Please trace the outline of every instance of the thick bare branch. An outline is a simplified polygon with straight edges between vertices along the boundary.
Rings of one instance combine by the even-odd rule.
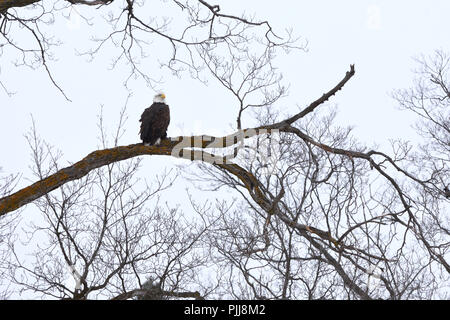
[[[13,0],[0,0],[0,12],[2,12],[14,7],[22,7],[30,5],[42,1],[40,0],[17,0],[19,1]]]
[[[354,68],[352,64],[350,71],[346,73],[345,77],[331,90],[298,114],[284,121],[273,124],[245,130],[240,130],[228,136],[222,137],[205,136],[179,137],[164,141],[159,147],[154,146],[146,147],[141,144],[137,144],[109,149],[95,151],[91,153],[83,159],[69,167],[65,168],[46,178],[9,196],[0,199],[0,215],[4,215],[8,212],[15,210],[52,191],[69,181],[73,181],[82,177],[92,170],[105,165],[142,155],[169,155],[180,156],[179,152],[183,149],[195,147],[198,148],[218,148],[220,149],[231,146],[253,136],[272,130],[278,130],[288,132],[295,131],[298,135],[300,130],[291,127],[290,125],[298,119],[307,114],[306,110],[312,110],[326,101],[345,85],[354,73]],[[204,152],[193,152],[190,157],[191,160],[198,160],[207,161],[213,163],[225,163],[229,158],[218,157]],[[239,166],[232,164],[228,169],[232,172]],[[253,185],[249,184],[247,189],[252,190]],[[339,153],[350,155],[344,150]],[[327,149],[328,147],[323,144],[322,148]],[[356,156],[355,152],[349,156]],[[241,169],[235,171],[241,173]],[[359,155],[362,157],[367,155]]]
[[[3,12],[11,8],[15,8],[28,6],[37,3],[41,1],[42,0],[17,0],[19,1],[11,0],[0,0],[0,12]],[[93,6],[106,4],[113,1],[111,0],[95,0],[91,1],[79,0],[65,0],[68,2],[72,4],[79,4]]]

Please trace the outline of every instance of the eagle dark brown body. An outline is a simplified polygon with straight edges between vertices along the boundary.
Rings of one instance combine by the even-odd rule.
[[[144,144],[148,144],[153,145],[160,139],[165,139],[167,136],[167,129],[170,122],[170,112],[169,107],[167,104],[159,102],[154,102],[149,108],[145,109],[141,116],[140,120],[141,124],[140,131],[140,137]]]

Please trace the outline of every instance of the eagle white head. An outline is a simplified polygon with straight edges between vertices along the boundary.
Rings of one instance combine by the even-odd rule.
[[[154,97],[153,102],[156,103],[165,103],[165,99],[166,97],[164,93],[161,92],[157,93]]]

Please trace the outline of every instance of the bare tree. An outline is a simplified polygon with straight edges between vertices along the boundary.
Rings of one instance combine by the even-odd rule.
[[[398,101],[401,108],[412,112],[417,115],[419,119],[415,126],[416,131],[423,137],[425,141],[420,147],[420,151],[414,155],[418,158],[411,162],[417,164],[416,169],[417,175],[422,177],[429,178],[429,180],[424,179],[423,187],[428,186],[435,196],[445,196],[444,189],[449,187],[450,138],[450,119],[449,115],[450,97],[450,93],[449,89],[450,83],[450,58],[449,54],[439,49],[430,57],[421,56],[417,61],[419,68],[416,72],[417,78],[414,79],[414,87],[407,89],[394,91],[393,97]]]
[[[440,268],[439,263],[434,263],[434,257],[421,261],[428,253],[420,248],[422,238],[413,239],[409,234],[413,228],[404,222],[406,212],[398,202],[398,196],[388,187],[375,181],[380,178],[373,175],[369,165],[363,161],[329,154],[306,143],[294,140],[289,135],[281,134],[276,137],[272,136],[270,144],[279,143],[278,153],[273,150],[272,161],[262,161],[257,157],[242,158],[247,170],[252,173],[268,204],[251,200],[242,190],[243,184],[225,170],[218,171],[205,164],[200,166],[201,172],[196,177],[208,175],[206,181],[214,188],[232,188],[243,197],[232,207],[208,214],[208,221],[217,221],[208,232],[208,242],[216,252],[217,259],[231,277],[224,277],[223,287],[227,287],[234,298],[267,299],[372,299],[432,298],[441,283],[440,277],[430,273],[428,268]],[[329,132],[333,117],[328,114],[323,118],[313,122],[316,126],[313,135],[332,140],[334,144],[354,150],[359,148],[349,137],[349,130]]]
[[[208,182],[211,189],[232,188],[242,196],[243,201],[207,214],[208,221],[216,221],[208,232],[208,242],[216,253],[216,259],[225,273],[223,285],[234,298],[281,299],[285,298],[368,299],[426,299],[446,296],[440,289],[448,285],[448,230],[449,221],[445,214],[448,209],[447,186],[443,181],[448,179],[449,134],[448,129],[448,57],[439,51],[434,57],[432,66],[422,59],[421,85],[410,91],[399,91],[397,97],[402,106],[418,113],[427,123],[419,123],[416,128],[429,139],[418,154],[413,152],[406,142],[394,142],[392,157],[377,151],[368,151],[351,137],[351,129],[333,129],[334,110],[326,110],[323,117],[317,109],[307,118],[300,117],[296,127],[260,135],[245,141],[237,158],[233,159],[246,173],[248,180],[244,179],[229,166],[200,164],[200,172],[192,173],[191,180]],[[282,123],[270,103],[267,110],[258,110],[257,115],[261,128],[270,123]],[[220,83],[230,91],[230,82],[218,76]],[[215,59],[213,71],[220,70]],[[248,74],[256,74],[259,70],[253,69]],[[251,198],[242,190],[247,189]]]
[[[4,300],[10,297],[11,292],[10,288],[11,286],[6,276],[8,274],[9,270],[8,264],[4,262],[10,261],[11,255],[8,245],[10,243],[16,239],[15,231],[17,226],[20,221],[20,212],[17,212],[9,217],[4,217],[0,219],[0,287],[3,287],[0,291],[0,299]],[[19,175],[0,175],[0,196],[7,196],[15,188],[19,180]],[[0,166],[0,174],[2,173],[2,169]]]
[[[10,280],[24,293],[29,292],[46,297],[78,299],[97,298],[119,299],[149,296],[148,278],[157,279],[160,298],[178,296],[200,298],[196,286],[197,275],[205,264],[205,259],[197,249],[197,244],[206,226],[192,219],[184,219],[180,208],[159,202],[159,194],[171,187],[177,175],[172,172],[162,172],[152,184],[135,177],[142,159],[137,158],[125,162],[112,164],[91,172],[83,178],[60,187],[57,192],[49,193],[35,202],[44,220],[27,225],[22,240],[25,246],[36,246],[33,259],[24,259],[17,244],[11,243],[12,258],[8,267]],[[39,179],[58,169],[61,155],[39,137],[34,126],[27,137],[32,153],[34,173]],[[120,116],[118,127],[112,139],[116,146],[126,122],[124,110]],[[108,139],[100,115],[99,124],[101,144],[106,148]]]
[[[408,142],[394,141],[390,154],[367,148],[354,138],[350,129],[334,126],[335,110],[326,105],[355,75],[354,65],[322,95],[292,115],[285,115],[279,107],[288,91],[274,62],[274,56],[282,50],[301,47],[289,33],[283,38],[276,34],[268,22],[222,13],[219,6],[200,1],[169,1],[188,21],[182,30],[171,30],[170,19],[142,18],[140,9],[145,4],[135,1],[62,1],[66,6],[95,5],[101,10],[113,5],[120,6],[107,19],[113,31],[97,39],[97,46],[82,53],[94,57],[109,42],[118,47],[115,63],[126,61],[131,68],[129,76],[138,75],[151,86],[156,82],[139,68],[140,59],[153,50],[146,41],[157,40],[171,47],[171,55],[161,63],[178,75],[185,71],[200,81],[217,81],[236,100],[229,110],[236,115],[235,131],[221,138],[205,135],[168,138],[158,146],[118,146],[126,115],[121,113],[112,148],[107,141],[100,116],[101,148],[65,168],[59,167],[62,155],[40,140],[34,128],[28,136],[34,159],[35,184],[13,192],[10,187],[0,199],[0,215],[2,219],[33,201],[44,218],[26,233],[28,243],[32,244],[39,232],[48,238],[38,246],[34,261],[24,261],[15,245],[10,246],[9,279],[22,289],[60,298],[160,299],[183,298],[320,299],[424,299],[446,297],[449,281],[449,221],[446,215],[449,204],[449,131],[448,56],[440,51],[430,60],[422,59],[416,88],[397,91],[394,95],[402,107],[416,113],[423,120],[416,126],[426,141],[416,150]],[[191,196],[190,218],[182,216],[179,207],[163,206],[157,196],[168,191],[174,177],[168,173],[142,188],[134,176],[139,169],[141,154],[180,157],[199,163],[187,178],[200,187],[212,190],[227,190],[234,198],[200,201]],[[53,79],[47,63],[51,43],[38,31],[47,16],[56,14],[60,8],[37,1],[7,2],[0,6],[2,34],[6,40],[5,46],[19,50],[26,61],[29,54],[38,56],[38,65],[44,66],[54,84],[63,92]],[[11,41],[13,27],[19,24],[35,38],[38,49],[27,50]],[[20,5],[33,5],[32,12],[39,10],[40,15],[25,20]],[[63,282],[68,267],[76,284],[71,288]]]
[[[205,225],[212,226],[207,233],[208,244],[224,257],[218,259],[230,276],[238,270],[242,275],[242,281],[229,280],[228,289],[220,289],[235,297],[270,298],[388,298],[392,299],[433,297],[442,282],[428,269],[441,268],[448,271],[445,242],[440,244],[424,228],[420,208],[415,207],[406,183],[427,184],[399,166],[406,158],[404,147],[394,150],[394,157],[375,151],[367,151],[349,136],[350,130],[331,130],[334,113],[328,111],[322,118],[316,109],[339,90],[352,77],[353,66],[341,82],[328,92],[295,115],[284,120],[269,112],[259,115],[264,124],[252,129],[243,130],[227,137],[217,138],[224,147],[232,147],[238,142],[255,140],[257,154],[252,157],[244,154],[231,160],[210,154],[208,159],[214,159],[212,167],[206,160],[201,169],[210,176],[216,188],[222,186],[231,187],[244,197],[248,209],[238,208],[239,216],[235,222],[223,213],[233,209],[218,209],[219,217],[202,212]],[[124,159],[144,153],[169,155],[178,144],[166,140],[160,147],[145,147],[138,145],[101,150],[93,153],[107,165],[114,163],[116,159],[103,156],[114,152]],[[38,189],[48,199],[47,181],[59,181],[54,177],[63,174],[66,178],[51,187],[59,187],[77,177],[66,177],[72,169],[65,168],[47,177],[41,176]],[[270,141],[269,148],[274,142],[283,149],[277,153],[273,149],[274,163],[266,162],[272,156],[260,155],[263,136]],[[80,168],[87,163],[93,165],[83,179],[89,180],[90,170],[100,166],[88,156],[70,168]],[[183,153],[193,160],[205,160],[205,152],[195,148]],[[211,148],[210,138],[202,137],[200,147]],[[391,174],[387,169],[388,165],[400,172],[400,176]],[[370,278],[380,280],[378,286],[370,287]],[[251,145],[241,145],[234,150],[251,149]],[[424,257],[425,253],[429,260],[416,260],[416,256]],[[195,137],[186,137],[182,140],[195,141]],[[316,277],[311,278],[311,269],[316,271]],[[17,196],[21,191],[1,200]],[[382,183],[377,182],[381,177],[385,179]],[[241,189],[247,190],[250,199]],[[248,217],[242,216],[242,212],[247,212]],[[308,116],[308,121],[299,121]]]
[[[0,47],[3,51],[10,50],[18,57],[16,64],[36,68],[43,67],[47,73],[52,84],[68,99],[68,97],[51,70],[52,48],[63,43],[44,32],[60,17],[70,18],[71,13],[80,16],[82,21],[92,26],[93,17],[101,14],[105,17],[103,22],[110,27],[110,33],[94,36],[92,48],[80,51],[79,55],[86,55],[91,61],[105,47],[111,45],[116,49],[111,68],[122,62],[129,67],[129,73],[125,80],[126,85],[132,76],[141,78],[150,86],[158,84],[161,79],[150,76],[141,65],[142,60],[149,57],[157,64],[167,68],[178,76],[185,71],[198,79],[204,66],[197,51],[206,49],[211,50],[220,43],[236,49],[244,49],[257,42],[268,48],[280,47],[287,48],[295,47],[296,39],[289,30],[283,37],[275,33],[268,21],[259,21],[251,17],[222,13],[221,8],[202,0],[180,0],[162,1],[161,5],[172,10],[173,19],[157,15],[149,16],[149,12],[158,12],[157,3],[131,0],[101,1],[67,0],[49,3],[45,1],[1,1],[0,6]],[[76,9],[80,6],[96,8],[90,17]],[[156,47],[166,48],[167,55],[161,57],[156,54]],[[0,84],[7,93],[12,94],[1,77]],[[186,22],[181,29],[174,24],[173,20]]]

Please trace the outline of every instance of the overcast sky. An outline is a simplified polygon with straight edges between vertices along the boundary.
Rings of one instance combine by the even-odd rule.
[[[332,1],[248,1],[228,0],[214,2],[220,4],[222,12],[239,15],[244,12],[271,23],[276,31],[281,33],[287,28],[292,28],[295,34],[308,43],[307,51],[294,51],[287,55],[279,56],[276,62],[290,86],[289,95],[279,106],[291,114],[317,98],[336,84],[354,62],[357,75],[329,102],[338,107],[340,124],[354,126],[356,138],[369,145],[379,142],[384,148],[389,138],[415,139],[410,128],[413,118],[407,113],[399,111],[389,93],[394,89],[410,86],[416,64],[412,58],[421,54],[430,54],[436,49],[450,50],[450,43],[447,30],[450,30],[450,0],[421,1],[366,1],[360,0]],[[128,73],[124,64],[110,71],[112,51],[102,50],[93,62],[88,62],[86,57],[74,54],[92,48],[89,38],[106,34],[109,30],[98,18],[90,27],[72,11],[71,19],[57,18],[55,24],[48,28],[63,44],[54,50],[55,61],[49,63],[55,79],[72,101],[67,101],[51,83],[43,69],[34,70],[24,67],[15,67],[11,62],[15,60],[14,53],[6,49],[1,59],[1,79],[8,89],[17,93],[10,97],[0,90],[0,141],[2,148],[0,163],[4,173],[23,172],[24,178],[31,177],[28,168],[30,164],[29,150],[24,135],[31,126],[31,114],[35,120],[39,134],[48,142],[63,152],[66,163],[78,161],[98,147],[97,116],[102,105],[106,122],[112,130],[129,94],[127,131],[121,143],[125,145],[138,142],[139,116],[149,105],[155,92],[138,79],[129,83],[129,91],[122,85]],[[185,76],[180,78],[172,77],[169,72],[149,65],[149,71],[155,78],[164,77],[164,82],[156,88],[165,91],[171,110],[171,122],[168,132],[169,136],[196,133],[219,134],[230,133],[235,122],[237,108],[229,94],[212,82],[207,86]],[[91,8],[77,7],[80,13],[94,18],[118,8],[112,6],[97,11]],[[166,158],[162,160],[149,160],[145,163],[154,166],[170,166],[175,160]],[[168,47],[154,46],[148,56],[164,56]],[[30,183],[23,178],[19,186]],[[18,34],[17,41],[24,41]],[[157,7],[151,14],[158,12]]]
[[[401,0],[392,1],[336,0],[317,1],[216,0],[211,2],[220,4],[223,13],[239,15],[244,12],[271,23],[276,31],[282,32],[286,28],[292,28],[295,34],[308,42],[308,52],[300,51],[278,57],[277,64],[290,85],[289,95],[279,106],[290,114],[314,100],[336,85],[353,63],[356,67],[356,76],[329,102],[338,108],[340,125],[355,126],[354,136],[368,145],[377,143],[386,148],[388,140],[394,138],[415,139],[411,126],[413,119],[409,114],[398,110],[395,101],[388,95],[393,89],[411,86],[413,75],[412,71],[417,65],[412,58],[423,54],[428,55],[438,48],[450,52],[449,27],[450,0],[423,1]],[[15,94],[9,98],[0,88],[0,142],[1,148],[0,165],[5,173],[22,173],[21,187],[29,184],[31,159],[24,135],[31,128],[31,114],[35,120],[38,132],[45,140],[63,152],[63,165],[80,160],[98,147],[97,115],[103,105],[105,120],[110,130],[117,124],[119,112],[124,106],[129,93],[127,131],[121,141],[122,145],[140,142],[138,138],[139,124],[138,120],[143,110],[150,105],[155,92],[140,79],[130,82],[128,90],[122,85],[128,73],[125,65],[109,70],[112,58],[111,51],[102,51],[92,63],[74,53],[89,49],[93,44],[86,39],[104,34],[110,30],[98,21],[89,27],[72,11],[72,19],[57,18],[55,25],[47,28],[64,43],[54,50],[56,60],[49,63],[55,79],[72,101],[67,101],[52,84],[42,68],[37,70],[14,66],[11,62],[15,60],[14,54],[6,49],[1,58],[0,80]],[[164,82],[156,88],[165,91],[171,110],[171,122],[168,132],[169,136],[184,134],[223,134],[232,132],[237,110],[230,94],[212,82],[207,86],[185,76],[180,78],[171,77],[169,72],[148,66],[155,78],[164,77]],[[148,157],[142,174],[151,178],[156,168],[171,167],[177,161],[168,157]],[[104,14],[115,6],[96,11],[92,8],[79,7],[79,11],[93,17],[99,12]],[[155,46],[149,56],[165,55],[166,46]],[[156,9],[151,15],[159,14]],[[184,188],[183,183],[176,188]]]

